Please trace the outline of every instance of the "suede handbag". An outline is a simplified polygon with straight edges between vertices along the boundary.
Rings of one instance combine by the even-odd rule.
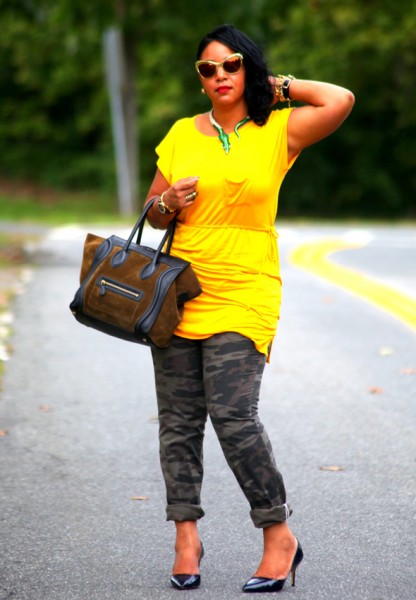
[[[183,316],[184,303],[199,295],[202,291],[198,279],[189,262],[170,254],[175,227],[175,218],[169,225],[157,249],[141,245],[141,240],[146,216],[154,200],[146,205],[127,240],[114,235],[106,239],[89,233],[85,241],[80,276],[80,285],[70,305],[70,309],[76,320],[82,324],[112,336],[144,345],[165,348],[169,346],[173,333]]]

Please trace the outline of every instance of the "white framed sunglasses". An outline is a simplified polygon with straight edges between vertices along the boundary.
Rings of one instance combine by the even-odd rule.
[[[220,66],[228,74],[235,74],[239,72],[243,64],[244,59],[242,53],[235,53],[225,58],[222,62],[218,62],[210,60],[200,60],[195,62],[195,67],[198,73],[202,78],[207,79],[214,77]]]

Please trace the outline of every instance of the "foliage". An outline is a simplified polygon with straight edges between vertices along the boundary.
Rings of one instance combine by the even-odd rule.
[[[5,221],[36,222],[51,225],[58,225],[68,223],[108,222],[110,218],[113,225],[115,219],[114,214],[116,207],[113,195],[94,192],[72,192],[60,191],[43,187],[39,188],[32,185],[17,185],[13,186],[9,185],[5,186],[5,191],[0,194],[0,215]]]
[[[196,43],[209,30],[221,22],[232,22],[264,46],[270,66],[274,72],[290,72],[298,77],[331,81],[352,89],[356,96],[356,107],[347,122],[331,137],[304,152],[284,183],[280,202],[282,215],[337,215],[400,217],[415,215],[416,153],[412,150],[416,133],[416,107],[409,101],[413,96],[416,61],[416,13],[413,0],[392,3],[387,0],[293,0],[289,3],[278,0],[258,0],[200,3],[166,0],[0,0],[2,31],[0,38],[0,174],[70,189],[94,189],[115,193],[115,184],[110,119],[102,56],[102,33],[108,25],[119,25],[124,31],[128,51],[137,63],[136,87],[138,99],[142,196],[151,180],[154,170],[154,147],[176,118],[206,110],[208,101],[200,93],[193,66]]]

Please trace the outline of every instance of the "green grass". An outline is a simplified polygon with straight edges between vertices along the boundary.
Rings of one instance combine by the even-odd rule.
[[[118,213],[117,201],[109,195],[99,194],[95,192],[89,193],[71,193],[48,191],[33,196],[3,193],[0,189],[0,221],[6,221],[39,223],[47,225],[55,225],[75,223],[124,221]]]

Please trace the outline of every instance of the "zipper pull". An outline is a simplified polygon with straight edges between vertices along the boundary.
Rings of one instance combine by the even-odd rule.
[[[101,280],[99,294],[101,295],[99,296],[104,296],[106,294],[106,290],[105,286],[106,282],[105,280]]]

